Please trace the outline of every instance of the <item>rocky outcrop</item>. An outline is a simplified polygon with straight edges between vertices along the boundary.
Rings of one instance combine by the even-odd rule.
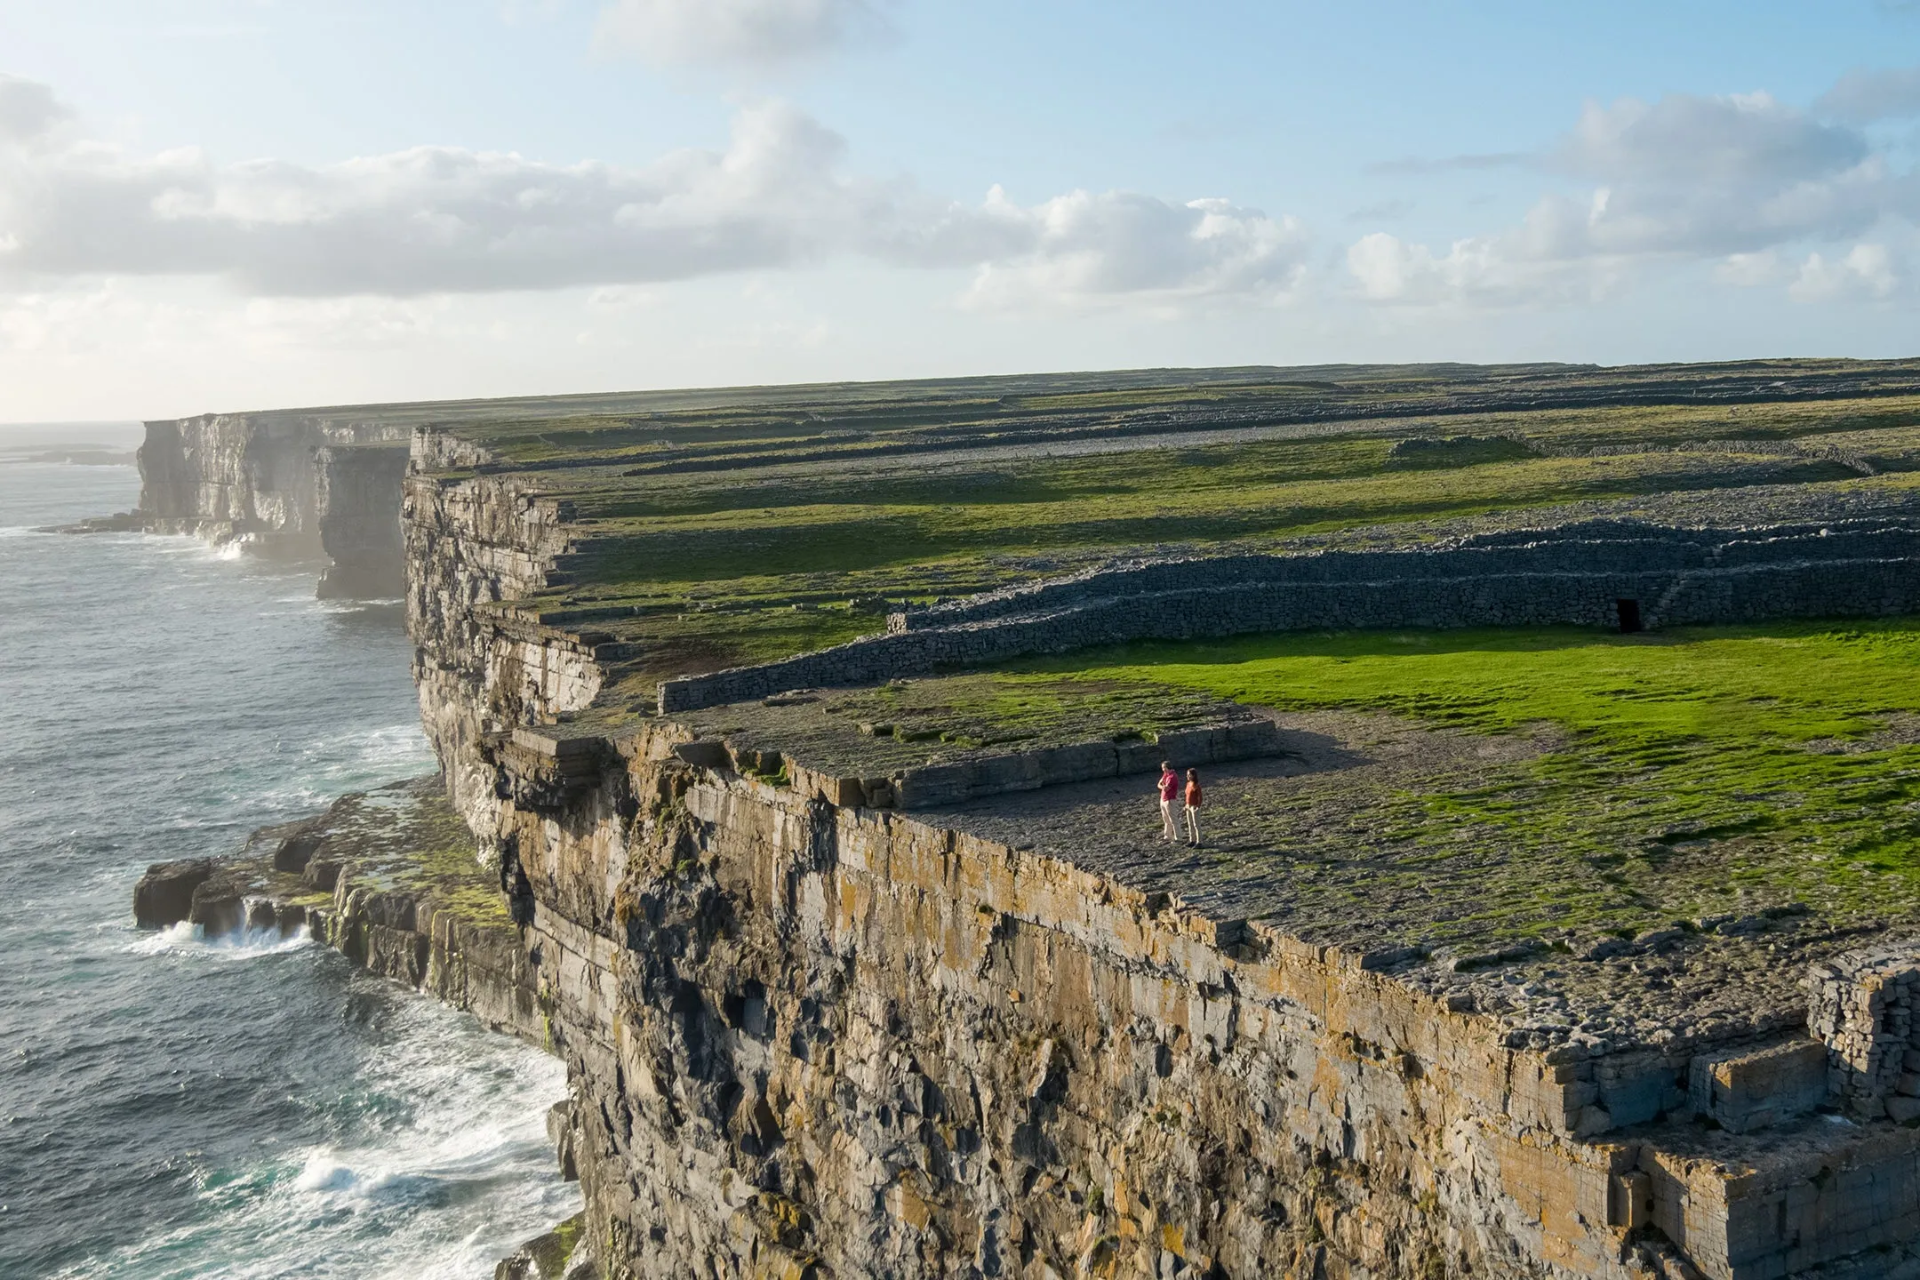
[[[144,928],[156,928],[187,920],[191,914],[195,894],[214,874],[218,865],[214,859],[197,858],[151,865],[137,884],[134,899],[134,912],[137,926]]]
[[[551,1045],[567,1060],[572,1098],[560,1121],[588,1201],[586,1228],[608,1276],[1486,1277],[1747,1280],[1886,1273],[1920,1224],[1920,1132],[1888,1117],[1907,1111],[1913,961],[1903,952],[1836,964],[1816,982],[1815,1020],[1790,999],[1740,1024],[1607,1038],[1488,997],[1526,986],[1517,966],[1644,964],[1651,949],[1689,946],[1679,929],[1568,956],[1538,946],[1470,958],[1324,945],[1098,865],[910,806],[906,775],[880,789],[759,750],[751,760],[671,719],[601,714],[602,660],[593,638],[545,628],[513,599],[549,583],[572,542],[567,506],[448,435],[423,432],[405,498],[409,611],[423,711],[457,808],[498,859]],[[1039,787],[1075,782],[1038,759],[1019,776]],[[963,797],[977,806],[994,795],[968,772]]]
[[[1863,1129],[1810,1114],[1833,1104],[1825,1064],[1859,1033],[1749,1032],[1737,1043],[1609,1043],[1481,1012],[1475,986],[1426,978],[1406,953],[1370,954],[1322,946],[1036,852],[906,814],[839,805],[729,768],[688,762],[681,733],[655,722],[619,739],[552,751],[541,775],[522,774],[499,837],[557,1048],[571,1069],[573,1150],[609,1275],[1629,1277],[1703,1275],[1729,1280],[1796,1275],[1908,1238],[1920,1204],[1920,1132],[1881,1121]],[[1832,1005],[1869,1010],[1902,1046],[1908,1031],[1891,994],[1914,963],[1876,958]]]
[[[330,445],[405,444],[410,429],[402,425],[292,413],[216,414],[146,424],[147,437],[136,455],[143,479],[139,512],[154,529],[196,534],[217,542],[244,540],[264,552],[296,558],[316,557],[322,552],[320,525],[320,476],[314,450]]]
[[[136,922],[148,929],[190,922],[211,938],[246,930],[273,930],[288,938],[307,931],[366,969],[470,1012],[489,1027],[546,1047],[550,1031],[518,929],[510,915],[497,870],[482,863],[472,839],[447,805],[437,776],[343,797],[313,819],[261,829],[237,857],[156,864],[142,877],[135,889]]]
[[[493,1280],[600,1280],[600,1273],[590,1243],[583,1239],[584,1214],[577,1214],[551,1231],[529,1241],[497,1265]]]

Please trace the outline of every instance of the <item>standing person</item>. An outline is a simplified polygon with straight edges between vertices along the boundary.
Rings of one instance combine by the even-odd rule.
[[[1189,768],[1186,775],[1185,800],[1185,821],[1189,844],[1198,848],[1202,844],[1199,823],[1199,814],[1203,793],[1197,770]]]
[[[1180,778],[1169,761],[1163,761],[1159,787],[1160,807],[1163,820],[1163,836],[1169,842],[1176,842],[1178,837],[1174,814],[1174,804],[1179,795]]]

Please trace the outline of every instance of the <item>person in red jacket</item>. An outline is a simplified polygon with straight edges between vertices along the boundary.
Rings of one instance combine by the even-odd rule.
[[[1159,787],[1160,807],[1163,820],[1163,836],[1169,842],[1176,842],[1178,835],[1174,815],[1174,805],[1179,796],[1180,778],[1169,761],[1163,761]]]
[[[1189,769],[1186,774],[1185,801],[1185,822],[1189,844],[1198,848],[1202,844],[1199,823],[1199,812],[1203,795],[1197,769]]]

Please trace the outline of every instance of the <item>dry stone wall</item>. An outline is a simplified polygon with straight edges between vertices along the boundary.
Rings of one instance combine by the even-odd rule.
[[[1920,1120],[1920,964],[1920,942],[1910,941],[1846,955],[1816,967],[1809,978],[1809,1029],[1827,1046],[1830,1065],[1828,1088],[1837,1097],[1844,1098],[1853,1114],[1866,1118],[1888,1117],[1901,1122]]]
[[[1469,538],[1437,549],[1201,558],[1122,565],[893,616],[887,633],[781,661],[661,683],[658,707],[668,713],[768,696],[788,689],[874,683],[948,666],[967,666],[1138,639],[1189,639],[1286,630],[1543,625],[1643,626],[1893,614],[1920,610],[1920,530],[1891,521],[1857,520],[1821,525],[1689,531],[1615,521]]]

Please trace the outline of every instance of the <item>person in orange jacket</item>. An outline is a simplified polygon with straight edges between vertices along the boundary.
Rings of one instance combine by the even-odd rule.
[[[1189,844],[1198,848],[1202,842],[1199,824],[1199,811],[1202,803],[1203,793],[1197,770],[1189,768],[1186,775],[1185,797],[1185,822]]]

